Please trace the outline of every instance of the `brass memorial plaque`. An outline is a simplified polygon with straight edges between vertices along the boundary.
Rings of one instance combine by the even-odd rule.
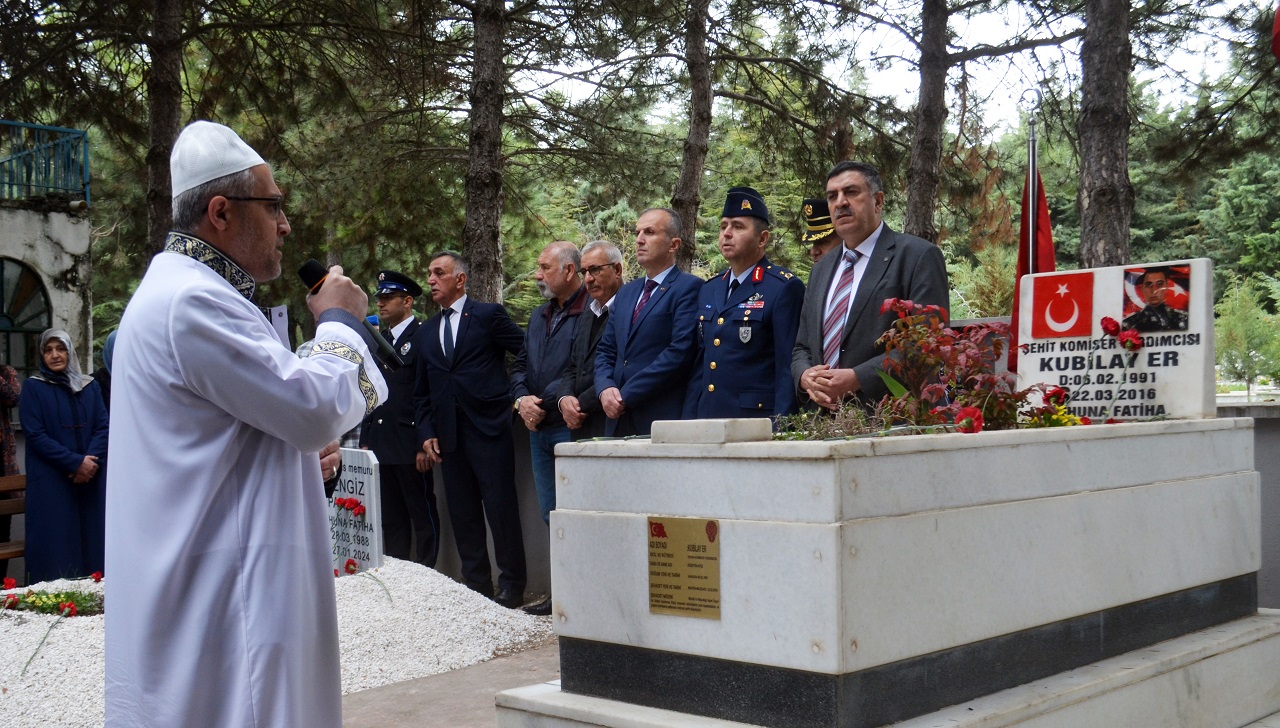
[[[649,517],[648,521],[649,533],[649,590],[650,612],[720,620],[719,521],[693,518]]]

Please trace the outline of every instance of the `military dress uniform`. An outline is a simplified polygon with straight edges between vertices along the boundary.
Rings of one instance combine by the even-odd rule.
[[[700,290],[697,313],[698,354],[693,378],[686,396],[685,418],[769,417],[790,414],[797,410],[797,399],[790,372],[791,355],[797,334],[805,287],[790,271],[763,258],[754,267],[745,280],[730,295],[729,286],[734,277],[729,269],[708,281]]]

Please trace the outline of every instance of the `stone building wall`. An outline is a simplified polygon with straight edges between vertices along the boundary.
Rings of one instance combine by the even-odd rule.
[[[82,372],[92,372],[92,355],[90,229],[90,221],[87,212],[70,211],[66,201],[59,207],[52,205],[35,206],[25,202],[6,202],[0,208],[0,255],[18,260],[30,267],[41,277],[49,297],[53,326],[69,331],[79,356]]]

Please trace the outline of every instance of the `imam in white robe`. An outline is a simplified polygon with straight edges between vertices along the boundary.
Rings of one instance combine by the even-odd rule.
[[[250,300],[254,281],[220,252],[196,238],[171,232],[166,251],[155,257],[123,316],[114,352],[112,429],[107,487],[105,632],[107,725],[116,728],[240,727],[320,728],[341,726],[340,666],[331,540],[317,451],[356,425],[387,393],[364,341],[348,324],[321,322],[311,355],[302,360],[280,342],[264,315]]]

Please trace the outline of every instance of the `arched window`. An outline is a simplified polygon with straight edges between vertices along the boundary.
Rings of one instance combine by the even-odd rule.
[[[24,379],[37,369],[39,360],[38,346],[40,333],[52,326],[49,297],[46,288],[36,272],[19,260],[0,256],[0,363],[12,365],[17,371],[20,379]]]

